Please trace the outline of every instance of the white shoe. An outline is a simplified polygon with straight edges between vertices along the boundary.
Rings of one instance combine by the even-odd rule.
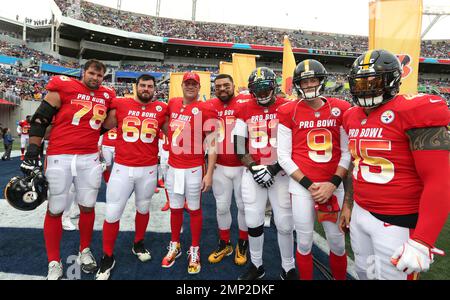
[[[63,267],[61,262],[55,261],[51,261],[48,266],[48,274],[46,279],[49,280],[58,280],[62,279],[63,275]]]
[[[97,264],[93,255],[90,249],[91,248],[86,248],[80,253],[79,254],[78,259],[77,261],[84,273],[93,273],[98,270],[97,269]]]
[[[68,217],[63,217],[62,220],[62,224],[63,230],[70,231],[75,231],[77,228],[72,222],[70,218]]]
[[[132,253],[137,256],[138,259],[142,262],[146,262],[152,259],[151,254],[145,247],[143,239],[137,243],[134,244],[132,248]]]

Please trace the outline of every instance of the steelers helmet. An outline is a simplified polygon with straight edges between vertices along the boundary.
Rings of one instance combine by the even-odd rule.
[[[377,106],[390,100],[396,96],[399,92],[402,74],[402,68],[401,64],[395,55],[382,49],[370,50],[364,53],[355,60],[350,70],[348,77],[350,92],[353,98],[353,102],[359,106],[368,108]]]
[[[19,176],[13,177],[7,184],[5,188],[4,193],[5,198],[10,205],[19,210],[28,211],[34,210],[44,202],[47,198],[48,184],[46,179],[42,172],[38,171],[31,174],[31,175],[23,177]]]
[[[299,63],[296,67],[294,71],[293,78],[293,83],[294,87],[298,94],[304,99],[308,100],[316,98],[322,95],[324,91],[327,79],[328,74],[325,68],[319,61],[312,59],[308,59]],[[319,84],[315,86],[313,92],[302,89],[301,85],[301,81],[310,78],[316,78],[319,80]]]
[[[266,67],[260,67],[253,70],[249,77],[248,84],[249,91],[257,100],[258,104],[265,105],[271,101],[275,97],[277,85],[276,80],[276,76],[274,72],[270,69]]]

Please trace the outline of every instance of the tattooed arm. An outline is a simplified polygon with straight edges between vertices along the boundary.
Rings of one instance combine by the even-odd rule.
[[[348,231],[351,219],[351,214],[353,206],[353,175],[352,177],[353,169],[353,163],[351,163],[346,176],[343,181],[345,190],[344,201],[339,221],[339,228],[342,233]]]
[[[410,146],[418,176],[422,179],[424,187],[420,198],[418,222],[412,237],[415,240],[432,247],[447,219],[450,207],[449,190],[449,160],[450,140],[447,128],[443,127],[416,128],[405,131],[410,141]]]

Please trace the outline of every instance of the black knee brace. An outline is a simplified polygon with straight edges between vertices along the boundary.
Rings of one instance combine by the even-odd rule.
[[[257,237],[261,236],[264,232],[264,224],[261,225],[255,228],[248,228],[248,234],[252,237]]]

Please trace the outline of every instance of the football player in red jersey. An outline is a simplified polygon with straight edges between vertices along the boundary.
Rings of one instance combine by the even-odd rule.
[[[201,193],[208,191],[211,187],[214,168],[217,157],[214,144],[214,132],[217,126],[217,113],[209,101],[205,102],[199,101],[200,79],[198,73],[186,72],[183,77],[182,85],[183,97],[169,99],[169,123],[168,136],[170,145],[169,152],[169,169],[167,175],[166,186],[168,190],[170,200],[171,222],[171,240],[169,244],[168,251],[162,261],[162,267],[169,268],[174,264],[176,258],[181,255],[180,234],[183,221],[183,210],[186,200],[190,217],[190,223],[192,240],[189,250],[188,274],[198,274],[201,269],[199,248],[202,226]],[[205,154],[204,143],[208,144],[208,169],[204,174],[204,158]]]
[[[25,149],[29,143],[29,132],[30,128],[31,116],[27,115],[25,120],[21,120],[18,125],[17,128],[17,132],[20,137],[21,145],[21,160],[24,160],[24,155]]]
[[[247,227],[245,222],[244,203],[242,202],[241,187],[242,176],[244,168],[240,160],[234,151],[232,131],[234,128],[237,114],[240,106],[244,102],[249,101],[249,99],[241,99],[244,97],[234,95],[235,88],[232,76],[225,74],[219,74],[214,81],[216,98],[209,100],[218,112],[219,119],[221,124],[218,139],[218,155],[216,167],[214,173],[212,189],[216,200],[216,211],[219,230],[219,243],[217,249],[212,252],[208,257],[209,263],[219,263],[224,257],[232,254],[233,248],[230,242],[230,229],[232,221],[230,209],[233,192],[238,210],[238,218],[239,236],[234,261],[238,265],[244,265],[247,261],[248,238]]]
[[[350,163],[350,154],[348,150],[348,137],[342,126],[342,118],[345,111],[351,106],[345,101],[334,98],[326,98],[322,96],[328,75],[326,70],[320,62],[312,59],[307,59],[298,64],[293,75],[293,83],[299,99],[284,105],[278,109],[280,123],[278,127],[278,159],[281,166],[291,178],[289,185],[289,190],[292,195],[292,205],[297,241],[297,247],[296,260],[301,279],[313,280],[313,261],[311,252],[313,241],[314,222],[316,213],[324,228],[330,249],[330,266],[334,278],[338,280],[346,280],[347,258],[345,252],[345,237],[338,227],[338,216],[343,204],[344,191],[342,181],[346,174]]]
[[[449,207],[449,157],[450,141],[446,126],[450,121],[450,113],[444,99],[435,95],[399,95],[399,90],[402,73],[402,68],[396,56],[385,50],[369,50],[356,59],[351,68],[349,76],[350,91],[356,106],[351,108],[345,113],[343,125],[349,136],[349,149],[353,158],[353,198],[354,202],[350,220],[349,213],[352,203],[352,192],[346,192],[346,202],[341,218],[341,227],[350,226],[351,243],[355,256],[356,271],[360,279],[416,279],[419,272],[427,271],[433,261],[433,255],[443,253],[434,247],[437,238],[448,217]]]
[[[99,142],[101,146],[100,150],[106,166],[106,168],[103,172],[103,177],[106,183],[108,184],[111,173],[111,168],[114,160],[115,152],[115,146],[117,139],[117,128],[112,128],[107,132],[102,135]]]
[[[144,246],[144,238],[149,219],[150,202],[156,187],[157,179],[157,170],[159,131],[167,121],[167,104],[159,101],[153,101],[155,89],[155,77],[143,73],[137,80],[137,90],[135,98],[115,98],[111,105],[111,110],[104,125],[107,128],[117,127],[117,139],[115,149],[115,160],[110,180],[107,187],[105,220],[103,226],[103,257],[98,271],[96,275],[96,280],[106,280],[110,277],[111,271],[114,267],[115,261],[113,254],[114,245],[118,235],[120,220],[128,200],[132,193],[135,193],[136,214],[135,219],[135,235],[132,253],[137,256],[140,261],[145,262],[151,259],[151,254]]]
[[[48,181],[49,187],[48,208],[44,223],[44,235],[49,265],[47,279],[60,279],[63,275],[63,271],[60,254],[60,244],[62,236],[62,228],[61,217],[66,205],[70,188],[73,182],[76,190],[76,200],[80,208],[79,228],[80,234],[79,263],[83,271],[89,273],[95,272],[98,266],[89,248],[93,231],[95,215],[94,209],[101,180],[102,169],[99,159],[98,143],[101,126],[107,115],[111,100],[116,96],[114,90],[101,85],[106,69],[104,64],[96,60],[90,60],[85,64],[82,80],[77,80],[62,76],[54,76],[47,85],[48,94],[42,102],[31,119],[30,143],[20,168],[26,173],[36,172],[40,167],[39,155],[41,143],[47,127],[52,123],[52,127],[47,154],[45,175]]]
[[[282,269],[280,277],[284,279],[298,279],[295,269],[293,233],[293,222],[291,202],[288,187],[289,178],[278,163],[276,154],[278,118],[277,109],[289,100],[276,97],[276,75],[271,69],[263,67],[256,69],[250,74],[248,86],[252,97],[238,112],[235,128],[233,133],[235,142],[235,150],[241,161],[246,167],[242,176],[242,198],[244,203],[245,219],[248,228],[249,244],[251,263],[249,267],[238,279],[243,280],[253,280],[261,278],[265,275],[263,263],[264,223],[267,198],[270,201],[278,234],[278,242],[280,250]]]

